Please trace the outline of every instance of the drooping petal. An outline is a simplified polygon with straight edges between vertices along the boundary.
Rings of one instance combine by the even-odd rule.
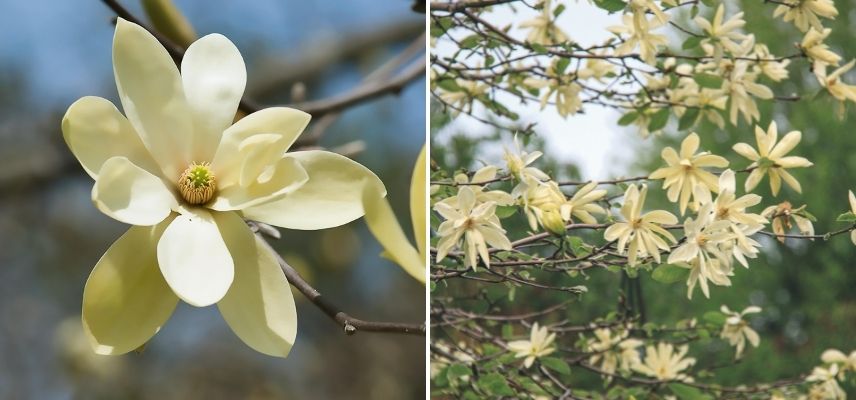
[[[362,191],[364,185],[371,184],[383,188],[383,184],[376,175],[360,164],[336,153],[317,150],[288,153],[286,157],[293,157],[302,165],[309,175],[309,180],[298,189],[274,201],[247,208],[242,211],[245,217],[289,229],[310,230],[325,229],[345,224],[363,216]],[[386,194],[385,188],[380,193]]]
[[[172,177],[176,179],[191,160],[192,134],[193,125],[191,119],[190,109],[186,101],[178,69],[165,49],[150,33],[140,26],[119,18],[116,24],[113,46],[113,61],[115,78],[120,99],[127,117],[156,161],[167,178]]]
[[[755,168],[757,169],[752,170],[746,180],[744,187],[745,191],[749,192],[753,190],[758,184],[764,175],[765,169],[759,168]]]
[[[742,156],[752,161],[756,161],[760,159],[760,156],[756,150],[749,145],[745,143],[737,143],[731,148],[736,152]]]
[[[192,160],[212,160],[223,133],[232,123],[246,84],[246,67],[239,51],[230,40],[219,34],[209,34],[192,43],[187,49],[181,62],[181,75],[184,92],[193,117]]]
[[[426,204],[426,191],[427,178],[426,173],[427,167],[427,147],[423,146],[415,164],[411,180],[410,195],[410,211],[415,240],[420,254],[426,254],[426,237],[427,233],[426,224],[426,217],[427,213]],[[491,174],[484,174],[479,178],[485,178]]]
[[[115,156],[124,156],[136,165],[154,174],[159,175],[161,171],[129,122],[110,101],[99,97],[87,96],[76,101],[70,106],[62,120],[62,126],[63,136],[69,148],[81,164],[84,169],[92,178],[97,179],[97,173],[108,159]]]
[[[362,200],[365,213],[365,221],[370,230],[382,245],[387,255],[413,277],[425,284],[425,261],[418,251],[409,242],[397,220],[393,211],[385,197],[378,191],[382,189],[371,185],[365,185]]]
[[[281,158],[275,165],[267,170],[259,179],[246,186],[236,185],[231,185],[221,189],[213,203],[209,204],[208,208],[220,211],[240,210],[272,200],[297,189],[308,181],[309,175],[301,165],[293,158]]]
[[[224,188],[234,184],[247,185],[255,180],[267,167],[276,163],[294,142],[308,124],[311,118],[309,114],[295,109],[283,107],[271,107],[253,113],[243,118],[225,131],[213,159],[211,166],[217,176],[219,187]]]
[[[227,246],[235,261],[235,271],[234,280],[225,296],[218,303],[218,308],[231,329],[242,341],[255,350],[272,356],[283,357],[287,356],[295,340],[297,331],[297,316],[295,304],[289,283],[269,247],[253,234],[239,216],[234,213],[215,213],[215,219]]]
[[[178,204],[173,194],[160,178],[135,165],[127,158],[119,156],[111,158],[104,162],[98,173],[98,178],[92,190],[92,199],[96,207],[105,214],[121,222],[133,225],[146,226],[154,225],[164,220]]]
[[[211,214],[206,209],[194,208],[186,214],[180,215],[167,227],[157,246],[157,257],[161,272],[171,288],[183,301],[198,307],[208,306],[221,300],[228,290],[234,278],[234,268],[233,259]]]
[[[157,266],[156,245],[165,228],[172,221],[168,220],[154,227],[132,227],[109,248],[98,262],[90,275],[84,288],[82,314],[84,329],[96,353],[107,355],[123,354],[140,347],[157,333],[173,312],[178,300],[166,283]]]

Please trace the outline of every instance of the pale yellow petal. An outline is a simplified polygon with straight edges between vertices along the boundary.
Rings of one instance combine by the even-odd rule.
[[[427,146],[423,146],[416,161],[411,179],[410,194],[410,215],[417,247],[420,254],[425,255],[427,247],[427,200],[426,193],[427,179],[426,172],[428,167],[427,158]]]
[[[161,179],[135,165],[125,157],[113,157],[104,162],[98,173],[98,178],[92,189],[92,199],[96,207],[105,214],[121,222],[133,225],[147,226],[154,225],[164,220],[178,204],[173,193],[164,183]]]
[[[381,244],[390,258],[398,264],[410,275],[424,284],[426,279],[425,261],[418,251],[410,244],[395,215],[387,200],[378,189],[383,189],[370,185],[366,185],[362,199],[365,215],[365,220],[368,228]]]

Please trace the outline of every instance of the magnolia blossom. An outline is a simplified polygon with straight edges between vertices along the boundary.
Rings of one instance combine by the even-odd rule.
[[[490,267],[490,262],[487,245],[506,250],[511,250],[511,244],[505,235],[505,231],[501,226],[499,219],[495,214],[496,203],[491,201],[483,203],[477,203],[475,194],[470,187],[464,186],[459,189],[457,204],[439,202],[433,207],[445,220],[438,228],[437,232],[440,237],[437,247],[437,262],[441,261],[453,247],[457,246],[463,238],[466,265],[475,270],[480,256],[486,266]]]
[[[453,178],[456,184],[463,186],[469,186],[475,195],[478,203],[493,201],[499,206],[507,206],[513,204],[513,197],[508,193],[501,190],[485,190],[487,187],[479,185],[495,181],[498,168],[494,166],[485,166],[474,173],[471,179],[465,174],[456,174]],[[457,195],[453,195],[440,201],[446,203],[453,204],[457,202]]]
[[[542,110],[545,109],[550,99],[555,97],[555,107],[560,116],[565,117],[569,115],[577,113],[582,107],[582,101],[579,95],[583,88],[574,81],[568,81],[569,75],[557,72],[558,59],[555,59],[545,71],[545,75],[551,78],[545,79],[531,77],[525,79],[523,84],[531,88],[540,90],[546,88],[546,92],[540,97],[540,105]]]
[[[772,80],[778,82],[788,77],[789,74],[787,68],[790,63],[790,59],[774,60],[775,56],[771,54],[768,47],[763,44],[756,44],[754,48],[754,53],[750,56],[759,60],[754,68]]]
[[[745,190],[750,191],[754,189],[765,174],[769,175],[772,194],[777,195],[780,189],[782,180],[797,192],[801,192],[801,187],[799,183],[786,169],[812,166],[814,164],[802,157],[785,155],[797,146],[801,140],[801,131],[792,131],[787,134],[777,143],[778,132],[776,122],[772,120],[766,132],[759,126],[754,127],[758,151],[745,143],[738,143],[733,146],[733,150],[742,156],[752,161],[749,167],[753,169],[745,183]]]
[[[639,48],[639,56],[645,62],[652,65],[656,63],[657,47],[667,45],[669,39],[664,35],[654,34],[649,31],[659,28],[666,23],[657,20],[656,16],[649,20],[644,17],[636,18],[625,13],[622,17],[623,25],[611,26],[607,28],[610,32],[620,35],[627,35],[623,42],[615,50],[616,55],[624,55],[632,53],[634,49]]]
[[[852,191],[848,191],[848,196],[849,202],[851,209],[851,213],[855,214],[856,216],[856,197]],[[850,234],[851,241],[856,245],[856,230],[852,230]]]
[[[706,152],[695,153],[698,149],[700,140],[697,134],[693,132],[681,142],[680,154],[670,147],[663,148],[661,156],[668,166],[658,169],[649,175],[649,179],[664,179],[663,188],[668,190],[667,195],[669,200],[673,202],[679,202],[681,215],[683,215],[696,186],[710,192],[718,192],[717,177],[711,173],[701,168],[706,167],[716,167],[723,168],[728,166],[728,162],[725,158]],[[700,200],[696,197],[696,203]]]
[[[531,43],[546,45],[561,44],[569,41],[567,35],[557,26],[553,18],[553,10],[550,0],[544,0],[541,4],[541,10],[538,16],[529,20],[523,22],[518,26],[521,28],[527,28],[530,30],[526,40]]]
[[[709,297],[709,292],[707,280],[718,280],[716,276],[717,271],[708,265],[714,258],[718,263],[712,267],[719,267],[730,264],[731,260],[730,255],[724,251],[723,247],[730,245],[734,235],[730,231],[731,222],[724,220],[715,220],[715,215],[713,211],[713,203],[706,203],[699,211],[696,219],[688,218],[685,222],[684,227],[686,241],[669,255],[667,263],[677,263],[682,262],[695,264],[693,269],[697,268],[698,279],[705,297]],[[690,289],[687,296],[691,298],[692,290]]]
[[[841,374],[842,374],[848,371],[856,372],[856,350],[852,351],[847,355],[836,349],[828,349],[822,353],[821,358],[824,363],[831,364],[837,364]]]
[[[509,342],[508,345],[509,350],[515,352],[515,357],[520,358],[525,358],[524,365],[527,369],[533,364],[536,358],[547,356],[555,351],[555,348],[551,346],[555,339],[556,333],[550,333],[547,327],[539,327],[537,322],[531,326],[530,340],[520,340]]]
[[[628,262],[630,266],[635,266],[638,257],[652,256],[656,261],[660,262],[660,250],[669,251],[669,245],[664,238],[675,244],[675,238],[666,230],[659,225],[677,223],[677,218],[672,214],[663,210],[656,210],[641,214],[647,192],[647,186],[643,185],[640,191],[636,185],[630,185],[624,196],[624,203],[620,211],[626,222],[615,223],[607,228],[604,233],[604,238],[609,241],[618,240],[617,249],[620,254],[624,254],[627,246]]]
[[[723,70],[729,71],[724,82],[723,88],[731,99],[731,106],[729,114],[730,121],[733,125],[737,124],[737,115],[741,113],[748,124],[760,118],[760,112],[757,107],[757,104],[753,96],[761,99],[768,100],[773,98],[773,93],[770,88],[762,84],[757,83],[759,73],[754,71],[747,71],[750,63],[744,60],[740,60],[733,62],[729,60],[721,60],[724,65]]]
[[[778,235],[777,239],[784,244],[785,240],[784,234],[792,228],[791,220],[793,220],[801,234],[806,235],[814,235],[814,228],[811,219],[804,215],[805,211],[806,205],[794,209],[789,201],[785,201],[779,204],[767,207],[762,211],[761,215],[767,218],[772,218],[772,224],[773,232]]]
[[[758,347],[760,340],[759,336],[742,317],[748,314],[761,312],[761,307],[753,306],[748,307],[739,313],[731,310],[726,306],[722,305],[720,311],[727,316],[726,321],[720,334],[720,337],[727,340],[731,346],[735,346],[736,350],[735,359],[740,358],[744,349],[747,339],[753,347]]]
[[[723,48],[732,53],[741,54],[741,46],[737,43],[744,40],[746,36],[738,31],[746,24],[742,17],[744,12],[739,12],[724,22],[724,5],[720,4],[715,13],[713,20],[709,22],[701,16],[696,17],[694,20],[699,27],[704,31],[707,37],[701,41],[702,46],[713,46],[713,52],[717,57],[721,57]]]
[[[487,93],[488,85],[479,82],[460,79],[456,79],[455,84],[459,90],[452,91],[444,90],[439,94],[440,99],[447,104],[457,109],[456,111],[466,110],[470,105],[473,98]]]
[[[628,331],[613,332],[606,328],[600,328],[593,331],[595,337],[587,340],[586,351],[593,353],[588,362],[592,365],[600,364],[599,368],[603,371],[609,374],[614,374],[616,370],[629,371],[641,362],[638,348],[644,344],[640,339],[628,339]]]
[[[777,6],[773,13],[774,17],[783,16],[783,21],[788,22],[793,21],[793,24],[799,29],[804,32],[811,27],[819,31],[824,29],[818,17],[833,19],[839,14],[832,0],[785,0],[784,4]]]
[[[106,99],[85,96],[70,106],[62,122],[63,138],[86,172],[96,180],[91,196],[97,208],[116,220],[133,226],[107,250],[94,268],[83,291],[83,325],[97,354],[121,354],[134,350],[149,340],[169,318],[180,299],[198,308],[216,303],[227,324],[246,344],[264,354],[285,357],[296,338],[296,311],[290,287],[271,249],[247,227],[244,217],[284,228],[307,230],[324,229],[344,224],[362,216],[361,196],[363,185],[374,184],[381,195],[386,194],[381,181],[365,167],[338,154],[322,151],[286,152],[311,119],[309,114],[289,108],[270,108],[253,113],[232,125],[246,82],[246,69],[238,49],[222,35],[212,34],[199,39],[187,49],[179,70],[163,46],[146,29],[118,18],[113,43],[113,65],[124,116]]]
[[[576,218],[585,223],[593,224],[598,222],[591,213],[606,214],[605,210],[595,202],[606,195],[606,190],[595,190],[598,182],[590,182],[582,187],[568,200],[555,181],[549,181],[542,184],[529,187],[522,198],[526,215],[531,229],[536,230],[536,222],[553,233],[560,234],[564,232],[566,223]]]
[[[730,227],[734,241],[731,245],[731,253],[744,267],[748,267],[746,257],[755,258],[759,252],[760,244],[749,236],[762,229],[768,222],[762,215],[746,212],[746,208],[756,205],[761,202],[761,196],[754,194],[748,194],[738,197],[735,193],[736,184],[734,172],[729,169],[724,171],[720,176],[719,181],[720,192],[714,202],[714,215],[717,220],[725,220],[731,223]]]
[[[698,284],[707,298],[709,298],[709,289],[708,282],[712,283],[718,286],[731,286],[730,276],[733,276],[733,265],[729,262],[724,262],[717,258],[709,259],[702,265],[701,258],[693,258],[687,263],[680,262],[675,265],[689,269],[690,273],[687,280],[687,298],[691,300],[695,288]]]
[[[662,342],[655,346],[647,346],[645,355],[644,362],[635,366],[634,370],[645,375],[653,377],[661,381],[683,381],[690,382],[694,380],[683,372],[696,363],[696,360],[691,357],[685,357],[688,351],[688,345],[679,346],[676,352],[673,344]]]
[[[802,50],[815,64],[815,70],[821,68],[825,68],[825,65],[829,65],[838,66],[842,57],[831,51],[827,45],[823,42],[831,33],[831,29],[827,29],[820,30],[811,29],[808,31],[800,44]]]
[[[856,60],[853,60],[848,63],[833,71],[831,74],[827,75],[825,65],[815,69],[815,75],[821,85],[828,90],[831,95],[842,103],[847,100],[856,102],[856,85],[850,85],[843,82],[840,78],[843,74],[850,70],[856,64]]]
[[[383,255],[402,267],[411,276],[424,284],[426,279],[426,262],[427,258],[426,235],[427,227],[425,218],[426,212],[425,194],[427,181],[426,172],[428,168],[426,154],[427,147],[423,146],[413,170],[410,191],[410,213],[416,247],[411,244],[404,233],[387,199],[381,193],[380,187],[369,185],[365,186],[362,196],[366,224],[371,232],[378,240],[384,249]]]
[[[719,127],[723,129],[725,121],[721,115],[720,110],[725,110],[727,105],[728,97],[722,89],[701,88],[693,78],[687,76],[679,78],[677,88],[668,90],[670,100],[676,104],[684,104],[689,107],[696,107],[699,111],[699,118],[705,118]],[[676,107],[675,112],[681,117],[686,111],[686,107]],[[682,72],[686,75],[692,75],[692,67],[687,71]],[[685,69],[680,67],[689,65],[683,64],[678,68]]]
[[[531,186],[536,185],[550,180],[549,176],[538,168],[529,166],[544,154],[540,151],[526,152],[522,150],[516,136],[514,140],[516,151],[512,152],[506,146],[503,157],[506,162],[509,173],[518,181],[518,185],[512,190],[511,194],[513,198],[519,198]]]
[[[826,368],[818,366],[813,369],[811,374],[806,379],[807,382],[815,382],[815,384],[811,389],[809,395],[811,399],[834,400],[844,400],[847,398],[846,394],[837,382],[836,377],[839,373],[839,369],[838,364],[833,364]]]

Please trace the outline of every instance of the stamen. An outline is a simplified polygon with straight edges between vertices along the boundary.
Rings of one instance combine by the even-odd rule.
[[[183,198],[190,204],[196,205],[206,203],[212,199],[216,189],[216,182],[214,174],[209,167],[209,163],[201,163],[193,162],[180,176],[178,184],[179,190]]]

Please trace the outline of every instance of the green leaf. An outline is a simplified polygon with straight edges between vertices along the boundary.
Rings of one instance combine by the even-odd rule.
[[[669,264],[662,264],[655,269],[651,275],[654,280],[663,283],[669,284],[685,280],[689,274],[689,270],[680,266]]]
[[[563,360],[558,358],[552,357],[543,357],[545,358],[540,358],[540,362],[546,367],[559,373],[563,375],[570,375],[571,371],[570,366]]]
[[[557,61],[556,68],[556,74],[560,74],[564,73],[570,62],[570,58],[561,58]]]
[[[662,108],[662,109],[653,114],[650,121],[648,125],[648,131],[653,132],[663,129],[666,125],[669,119],[670,112],[668,108]]]
[[[460,47],[466,49],[468,49],[476,47],[479,43],[481,39],[480,35],[474,34],[467,37],[460,41]]]
[[[696,36],[692,36],[686,40],[682,45],[682,49],[684,50],[688,50],[693,49],[699,46],[702,39],[702,38]]]
[[[856,215],[852,212],[847,212],[838,216],[836,220],[838,222],[846,222],[851,223],[856,222]]]
[[[621,0],[595,0],[595,5],[600,8],[605,10],[611,13],[623,10],[626,6],[625,2]]]
[[[681,400],[704,400],[711,399],[713,398],[703,393],[700,389],[680,383],[672,383],[668,385],[669,389]]]
[[[534,52],[541,54],[547,54],[548,52],[547,48],[544,46],[540,44],[534,43],[530,43],[530,46]]]
[[[517,206],[497,206],[495,210],[495,215],[501,219],[507,218],[515,214],[517,210]]]
[[[442,79],[437,81],[437,86],[449,92],[458,92],[463,90],[457,83],[455,79],[446,78],[448,79]]]
[[[462,377],[472,375],[472,370],[464,364],[453,364],[448,368],[446,372],[446,376],[449,381],[453,381],[457,380]]]
[[[503,376],[498,373],[494,372],[485,375],[478,379],[477,383],[488,395],[497,396],[513,396],[515,393],[508,384]]]
[[[618,124],[621,126],[626,126],[632,123],[639,117],[639,113],[635,111],[628,112],[630,113],[624,114],[620,119],[619,117]]]
[[[723,325],[726,321],[727,317],[719,311],[708,311],[703,315],[703,319],[708,322],[718,326]]]
[[[718,89],[722,88],[723,78],[717,75],[710,74],[706,73],[698,73],[693,76],[693,78],[700,86],[704,88]]]
[[[554,18],[558,17],[564,12],[566,8],[564,4],[560,4],[560,5],[556,7],[553,11],[553,14]]]
[[[514,337],[513,325],[511,324],[506,324],[502,326],[502,338],[506,340],[510,339]]]
[[[685,130],[690,128],[696,124],[701,109],[697,108],[687,108],[685,112],[680,119],[678,129],[681,130]]]

